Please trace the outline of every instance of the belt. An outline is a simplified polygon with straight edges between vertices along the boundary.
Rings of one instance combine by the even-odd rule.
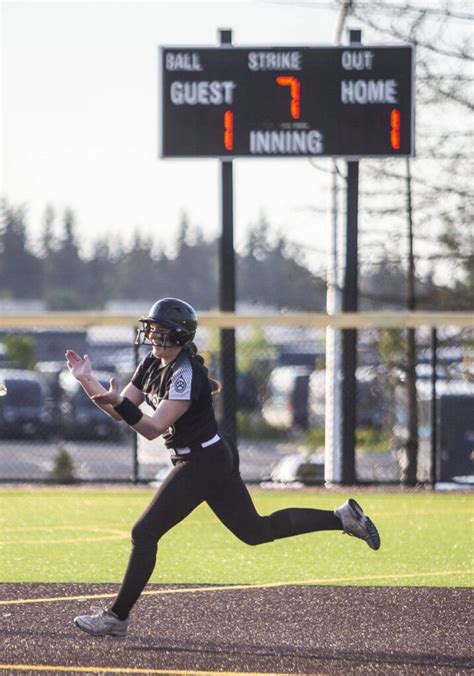
[[[198,451],[202,449],[202,448],[206,448],[218,442],[220,438],[219,434],[215,434],[212,438],[204,442],[194,444],[189,447],[177,448],[173,449],[177,456],[182,456],[186,455],[194,451]]]

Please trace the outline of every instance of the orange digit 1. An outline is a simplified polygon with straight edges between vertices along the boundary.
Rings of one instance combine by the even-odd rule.
[[[227,151],[233,151],[233,124],[234,116],[231,110],[227,110],[224,114],[224,145]]]
[[[300,119],[300,83],[299,79],[293,76],[280,76],[275,79],[278,85],[290,87],[290,114],[293,119]]]
[[[394,150],[400,150],[400,111],[396,109],[393,109],[390,114],[391,132],[390,137],[391,145]]]

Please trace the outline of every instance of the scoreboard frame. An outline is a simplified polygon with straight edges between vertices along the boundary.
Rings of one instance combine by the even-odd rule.
[[[344,46],[279,46],[237,47],[232,45],[209,47],[185,46],[160,46],[161,103],[160,158],[204,159],[329,157],[356,160],[363,158],[408,157],[415,155],[415,46],[410,44],[394,45],[351,44]]]

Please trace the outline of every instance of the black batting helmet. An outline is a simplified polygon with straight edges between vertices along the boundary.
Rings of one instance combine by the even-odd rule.
[[[184,301],[176,298],[164,298],[155,302],[152,306],[147,316],[143,316],[138,320],[143,324],[143,328],[137,330],[137,343],[145,343],[149,332],[148,324],[155,323],[171,329],[167,336],[167,340],[172,344],[179,346],[186,346],[192,343],[196,332],[198,322],[196,313],[193,307]]]

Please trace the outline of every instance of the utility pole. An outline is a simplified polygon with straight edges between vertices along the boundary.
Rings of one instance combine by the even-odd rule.
[[[330,484],[342,483],[342,460],[341,425],[342,415],[341,384],[342,380],[341,367],[341,331],[328,326],[326,330],[326,395],[325,418],[325,483]],[[332,160],[331,179],[331,229],[330,248],[327,264],[327,293],[326,310],[328,314],[335,314],[341,310],[341,300],[338,253],[339,249],[339,226],[338,221],[339,205],[338,173],[336,160]],[[352,4],[352,0],[344,0],[339,12],[334,37],[335,44],[340,45],[345,21]]]
[[[406,445],[406,460],[402,469],[402,483],[413,486],[417,481],[418,447],[418,422],[417,399],[416,368],[416,334],[414,328],[408,328],[407,333],[407,376],[406,380],[407,394],[408,435]],[[415,269],[413,243],[413,213],[410,158],[406,158],[406,190],[408,233],[408,268],[407,291],[407,310],[412,311],[416,309]]]

